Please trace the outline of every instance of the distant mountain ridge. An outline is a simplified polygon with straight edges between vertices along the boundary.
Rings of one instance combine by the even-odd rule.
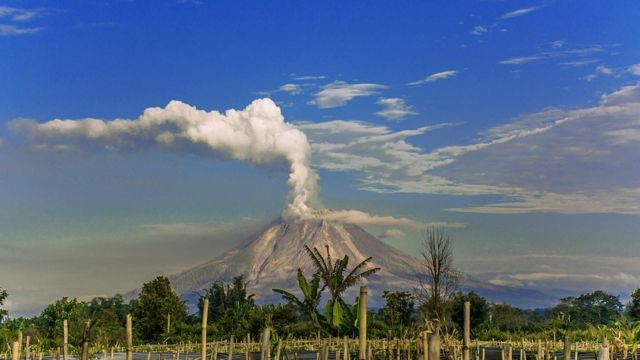
[[[412,291],[417,285],[416,269],[420,269],[420,261],[384,243],[357,225],[320,219],[298,220],[285,220],[280,218],[268,225],[266,229],[240,246],[224,253],[209,261],[177,274],[169,276],[174,289],[193,307],[199,295],[215,281],[229,281],[235,276],[243,274],[248,284],[248,291],[255,294],[258,303],[275,303],[281,301],[281,297],[272,291],[273,288],[282,288],[297,292],[296,272],[299,267],[309,276],[314,270],[313,265],[304,249],[304,245],[317,248],[325,255],[327,244],[332,257],[349,256],[351,267],[372,255],[371,266],[380,267],[380,271],[367,279],[371,307],[378,307],[384,304],[381,294],[385,290],[401,290]],[[510,303],[520,307],[531,308],[547,307],[553,305],[557,299],[552,296],[535,290],[495,285],[465,277],[462,283],[463,290],[468,291],[472,290],[492,301]],[[354,288],[346,297],[353,297],[358,289]]]

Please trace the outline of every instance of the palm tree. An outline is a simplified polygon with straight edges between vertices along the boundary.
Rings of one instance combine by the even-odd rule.
[[[315,247],[312,249],[305,245],[305,249],[312,260],[316,269],[317,273],[324,283],[324,287],[328,289],[330,294],[330,298],[325,307],[325,315],[326,319],[333,329],[338,329],[342,324],[344,311],[349,309],[347,305],[342,298],[342,296],[346,290],[357,283],[361,280],[379,271],[381,268],[376,268],[364,269],[372,259],[370,256],[358,264],[345,276],[350,258],[346,255],[341,259],[336,259],[334,263],[329,250],[329,246],[326,244],[326,259]]]

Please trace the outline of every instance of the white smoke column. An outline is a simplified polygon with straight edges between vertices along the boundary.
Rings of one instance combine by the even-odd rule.
[[[56,119],[43,123],[26,120],[15,121],[12,125],[15,130],[27,134],[33,144],[42,149],[59,149],[99,145],[114,151],[132,151],[149,148],[158,148],[170,151],[229,158],[265,166],[285,159],[291,165],[288,183],[291,188],[291,202],[283,212],[286,217],[307,217],[310,212],[309,201],[315,196],[317,176],[309,166],[310,146],[305,134],[285,121],[280,109],[271,99],[256,99],[243,110],[228,110],[223,114],[217,111],[204,111],[179,101],[172,101],[164,108],[155,107],[146,109],[136,120],[118,119],[108,121],[90,118],[75,120],[64,120]]]

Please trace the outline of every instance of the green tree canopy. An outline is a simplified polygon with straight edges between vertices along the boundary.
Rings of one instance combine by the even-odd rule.
[[[413,322],[416,311],[414,296],[408,292],[404,291],[383,291],[383,297],[387,303],[379,310],[379,314],[395,336],[399,336],[406,327],[410,326]]]
[[[627,313],[631,320],[635,321],[639,321],[640,319],[640,288],[635,290],[634,290],[632,294],[631,295],[631,300],[629,304],[627,306]]]
[[[209,298],[209,312],[208,323],[215,324],[218,333],[228,336],[233,335],[240,338],[250,331],[250,327],[249,314],[255,307],[254,295],[247,292],[244,276],[240,275],[233,278],[231,284],[225,284],[220,281],[214,283],[199,300],[199,312],[201,317],[204,299]]]
[[[568,323],[571,327],[584,327],[588,324],[597,325],[609,325],[618,319],[622,311],[623,306],[618,297],[614,295],[608,294],[600,290],[593,291],[595,292],[580,295],[576,297],[567,297],[560,299],[560,303],[554,307],[553,312],[556,317],[563,317],[567,319]]]
[[[3,308],[4,302],[8,296],[8,292],[5,290],[1,288],[0,289],[0,324],[1,324],[4,318],[4,317],[8,315],[8,311],[7,310]]]
[[[485,298],[477,294],[473,291],[465,294],[461,292],[456,293],[451,300],[451,320],[457,325],[459,329],[463,329],[464,323],[464,301],[470,301],[470,321],[471,331],[473,332],[478,329],[479,326],[487,320],[489,312],[489,306]]]
[[[148,341],[157,341],[162,340],[164,336],[168,335],[166,325],[167,315],[170,315],[172,323],[178,324],[183,321],[187,313],[186,305],[172,289],[168,277],[160,276],[153,280],[144,284],[141,292],[138,298],[132,302],[133,308],[133,319],[134,327],[139,338]]]

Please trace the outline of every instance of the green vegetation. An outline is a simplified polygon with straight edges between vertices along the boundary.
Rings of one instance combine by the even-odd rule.
[[[377,272],[380,268],[368,268],[371,258],[366,259],[349,270],[349,257],[333,259],[327,246],[326,256],[316,249],[305,248],[314,265],[314,273],[308,277],[298,268],[297,276],[299,291],[293,292],[282,289],[274,289],[286,303],[282,304],[257,305],[255,297],[247,291],[244,276],[237,276],[229,283],[218,281],[201,294],[198,305],[199,313],[189,315],[185,303],[172,289],[168,278],[160,276],[144,284],[138,297],[126,304],[121,295],[101,297],[85,302],[65,297],[47,306],[40,315],[30,318],[8,318],[4,303],[9,294],[0,287],[0,343],[9,344],[19,331],[33,339],[33,344],[41,349],[50,349],[62,346],[62,323],[66,318],[69,323],[69,343],[73,352],[80,348],[85,324],[89,324],[90,342],[100,348],[121,345],[125,342],[125,328],[126,314],[131,313],[134,319],[134,338],[137,343],[174,343],[200,340],[200,319],[205,298],[209,300],[208,335],[211,340],[251,337],[257,339],[264,327],[270,327],[279,337],[357,336],[358,316],[358,299],[351,305],[344,298],[345,292],[363,279]],[[457,272],[452,266],[450,240],[439,231],[428,232],[424,244],[424,281],[421,288],[404,291],[384,291],[385,306],[368,312],[369,336],[373,338],[414,338],[423,329],[439,330],[451,338],[460,336],[463,320],[463,303],[468,300],[471,305],[471,329],[473,337],[480,340],[502,340],[526,338],[548,339],[569,337],[573,339],[599,341],[604,334],[625,343],[637,343],[640,339],[640,288],[634,291],[625,307],[616,296],[599,291],[561,299],[557,305],[549,309],[526,310],[502,303],[491,303],[475,292],[463,293],[457,289]],[[323,307],[321,303],[323,292],[327,300]]]

